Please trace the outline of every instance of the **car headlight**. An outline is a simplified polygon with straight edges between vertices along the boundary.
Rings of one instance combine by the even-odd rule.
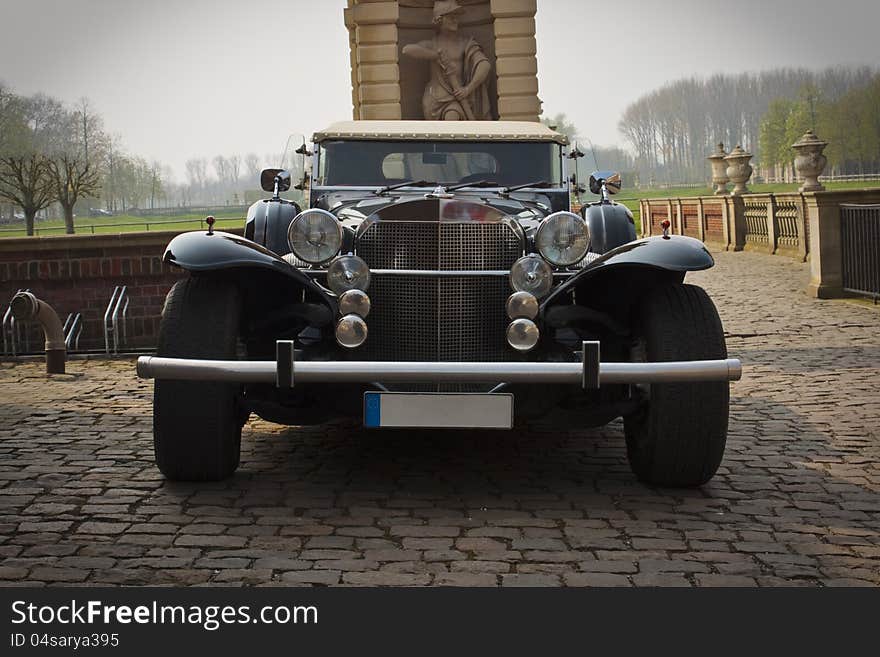
[[[328,286],[335,294],[340,295],[349,290],[356,290],[367,291],[369,287],[371,276],[368,265],[362,258],[352,255],[346,255],[335,258],[329,267],[327,276]]]
[[[549,264],[539,256],[533,254],[519,259],[512,267],[510,273],[510,285],[516,292],[527,292],[539,299],[547,295],[553,287],[553,271]]]
[[[342,246],[343,230],[341,224],[334,215],[327,211],[319,209],[309,209],[297,215],[291,223],[288,230],[288,240],[290,248],[297,257],[310,264],[319,264],[329,260],[338,253]]]
[[[547,217],[540,226],[535,237],[535,246],[539,253],[548,261],[556,266],[567,267],[580,262],[587,255],[590,239],[589,229],[583,219],[574,213],[566,212],[557,212]]]

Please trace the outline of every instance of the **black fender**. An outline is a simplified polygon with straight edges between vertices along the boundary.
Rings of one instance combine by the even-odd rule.
[[[590,234],[590,245],[589,249],[590,253],[604,254],[614,249],[637,239],[633,215],[625,206],[614,203],[598,203],[585,206],[580,211],[588,227]]]
[[[291,252],[288,243],[288,229],[291,222],[302,211],[296,203],[282,199],[268,199],[256,202],[248,210],[245,228],[245,237],[281,256]]]
[[[173,238],[166,248],[164,255],[164,262],[192,272],[203,272],[236,269],[255,269],[272,272],[314,295],[335,311],[335,302],[314,280],[270,250],[245,238],[229,233],[217,232],[209,233],[200,231],[184,233]]]
[[[702,242],[690,237],[676,235],[667,237],[651,237],[630,242],[613,250],[598,258],[554,290],[541,306],[542,317],[551,306],[571,304],[572,294],[576,292],[576,300],[579,305],[615,311],[614,315],[621,319],[623,314],[641,294],[657,284],[682,282],[686,272],[705,270],[714,266],[714,259]]]

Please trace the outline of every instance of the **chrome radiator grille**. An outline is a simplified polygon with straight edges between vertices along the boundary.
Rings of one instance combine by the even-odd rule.
[[[511,356],[504,334],[508,323],[505,312],[505,301],[511,293],[507,276],[439,276],[431,271],[506,270],[521,256],[521,240],[515,231],[504,223],[457,223],[389,221],[374,223],[358,240],[357,252],[372,269],[423,270],[427,273],[398,275],[394,274],[374,275],[369,292],[373,308],[368,318],[369,336],[362,350],[364,359],[399,361],[503,361]]]

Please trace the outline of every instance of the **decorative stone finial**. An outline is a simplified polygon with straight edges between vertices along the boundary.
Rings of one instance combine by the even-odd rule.
[[[728,155],[724,159],[728,166],[726,172],[730,180],[735,186],[730,195],[736,196],[749,193],[747,184],[753,172],[753,168],[749,163],[753,155],[743,149],[741,145],[737,145],[733,151]]]
[[[818,178],[823,172],[827,164],[827,157],[822,153],[829,143],[818,138],[812,130],[808,130],[791,148],[796,151],[795,167],[799,175],[804,178],[804,184],[799,188],[799,192],[807,192],[824,191],[825,187],[819,182]]]
[[[727,165],[724,159],[727,155],[724,149],[724,144],[719,142],[715,150],[707,159],[710,163],[712,171],[712,179],[715,195],[725,195],[727,192],[727,185],[730,181],[726,171]]]

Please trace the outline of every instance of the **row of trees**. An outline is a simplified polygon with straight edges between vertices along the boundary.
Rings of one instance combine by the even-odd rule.
[[[98,114],[85,99],[72,107],[43,94],[26,97],[18,95],[0,82],[0,200],[22,209],[28,234],[33,234],[36,216],[48,208],[58,209],[63,215],[67,234],[75,232],[74,213],[88,198],[89,205],[102,207],[114,213],[174,206],[244,204],[249,190],[257,190],[260,172],[264,163],[277,164],[280,154],[258,155],[218,155],[213,158],[194,158],[186,162],[186,182],[174,183],[172,170],[158,161],[150,161],[127,152],[119,138],[108,134]]]
[[[769,177],[780,179],[792,179],[794,174],[793,153],[790,146],[808,130],[813,130],[823,139],[830,142],[826,152],[832,173],[839,175],[862,175],[880,171],[880,72],[865,85],[851,89],[836,100],[831,100],[814,84],[805,85],[797,98],[779,98],[773,101],[761,122],[759,139],[760,153],[759,163]]]
[[[29,234],[33,234],[33,225],[36,213],[54,203],[58,203],[63,211],[67,233],[73,233],[74,206],[81,197],[94,196],[101,187],[101,173],[99,163],[106,141],[99,118],[85,100],[71,109],[54,99],[40,94],[27,98],[19,97],[7,88],[0,86],[0,196],[23,209]]]
[[[619,129],[635,153],[635,166],[639,171],[642,179],[657,182],[697,182],[705,179],[707,170],[705,158],[719,141],[729,147],[739,144],[753,152],[761,162],[761,124],[777,99],[799,99],[807,88],[827,103],[836,104],[852,91],[866,86],[876,78],[876,72],[868,67],[828,69],[818,73],[804,70],[782,69],[758,73],[745,73],[737,75],[716,75],[706,79],[694,78],[675,81],[643,96],[627,107],[619,123]]]

